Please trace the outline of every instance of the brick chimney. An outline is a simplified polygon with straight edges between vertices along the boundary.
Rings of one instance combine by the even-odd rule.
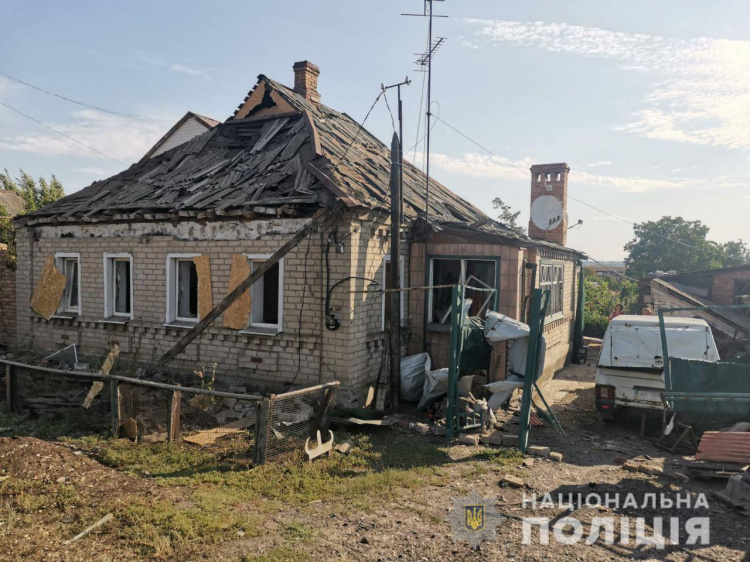
[[[566,245],[568,224],[567,211],[568,176],[570,168],[566,163],[549,164],[531,165],[531,204],[541,196],[553,196],[562,204],[563,212],[562,221],[554,228],[546,231],[537,228],[530,219],[528,232],[530,237],[556,243],[560,245]]]
[[[321,97],[317,90],[317,83],[320,70],[316,65],[308,61],[301,61],[294,63],[293,67],[295,79],[294,84],[294,91],[301,95],[306,99],[316,104],[320,102]]]

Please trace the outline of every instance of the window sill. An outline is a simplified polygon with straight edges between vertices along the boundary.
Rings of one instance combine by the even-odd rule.
[[[72,320],[76,318],[80,314],[76,312],[59,312],[52,315],[50,319],[67,320]]]
[[[119,316],[111,316],[98,320],[98,323],[103,324],[108,324],[125,325],[133,319],[131,317]]]
[[[175,320],[173,321],[167,322],[163,324],[164,327],[182,329],[191,329],[199,322],[179,321]]]
[[[428,323],[427,330],[431,332],[446,333],[450,333],[451,328],[451,324]]]
[[[277,328],[251,327],[244,329],[239,331],[240,334],[252,335],[257,336],[275,336],[280,333],[281,333],[281,329]]]
[[[550,316],[545,317],[545,325],[561,320],[565,318],[565,314],[561,312]]]

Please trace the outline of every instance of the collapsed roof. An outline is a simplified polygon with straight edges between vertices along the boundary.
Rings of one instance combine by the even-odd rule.
[[[235,112],[227,121],[173,149],[135,164],[123,172],[85,188],[18,219],[21,224],[68,224],[98,222],[190,219],[209,220],[233,217],[284,216],[307,216],[321,206],[330,206],[337,198],[352,208],[389,209],[390,153],[386,146],[349,116],[316,102],[261,74],[255,86]],[[525,244],[571,250],[548,242],[533,240],[499,223],[431,178],[429,204],[429,225],[433,228],[469,229]],[[405,161],[403,179],[404,216],[406,220],[424,219],[426,175]]]

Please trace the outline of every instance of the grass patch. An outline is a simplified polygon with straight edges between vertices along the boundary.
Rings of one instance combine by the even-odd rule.
[[[313,529],[309,526],[307,524],[295,521],[293,521],[286,524],[285,532],[292,540],[309,540],[313,535]]]
[[[484,461],[502,466],[518,465],[523,461],[524,457],[522,453],[516,448],[489,448],[481,450],[473,454],[471,460]]]
[[[271,550],[266,554],[255,556],[243,556],[240,560],[243,562],[285,562],[291,560],[297,560],[302,561],[311,559],[309,555],[288,546],[280,546]]]

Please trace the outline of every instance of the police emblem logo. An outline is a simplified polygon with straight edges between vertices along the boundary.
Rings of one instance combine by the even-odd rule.
[[[506,518],[498,513],[495,507],[496,500],[492,498],[483,498],[474,493],[468,497],[454,498],[454,511],[444,519],[453,526],[453,537],[458,540],[467,540],[473,548],[477,548],[483,540],[496,540],[496,526]]]
[[[485,525],[485,505],[468,505],[464,507],[465,511],[465,524],[466,528],[473,532],[477,532],[483,530]]]

